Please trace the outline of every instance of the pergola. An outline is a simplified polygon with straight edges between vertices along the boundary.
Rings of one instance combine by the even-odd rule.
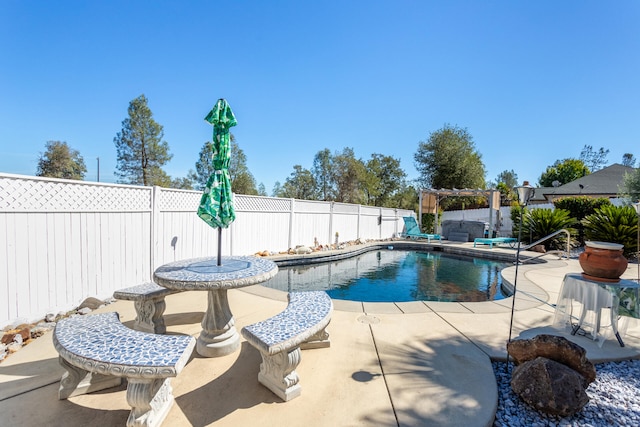
[[[500,205],[500,191],[493,189],[484,190],[480,189],[454,189],[422,189],[419,193],[419,219],[421,227],[422,225],[422,213],[431,213],[435,214],[435,232],[438,233],[438,208],[442,200],[451,196],[483,196],[488,198],[490,212],[489,225],[489,230],[492,230],[494,225],[498,220]]]

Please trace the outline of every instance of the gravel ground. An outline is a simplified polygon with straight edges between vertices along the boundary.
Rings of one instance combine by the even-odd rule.
[[[561,418],[543,414],[533,409],[522,401],[518,396],[514,394],[510,386],[511,373],[505,372],[505,362],[494,362],[493,366],[498,386],[498,407],[493,427],[541,427],[546,426],[561,427],[570,426],[574,427],[619,426],[640,427],[640,360],[627,361],[596,364],[596,380],[590,384],[586,391],[590,400],[580,412],[571,417]]]

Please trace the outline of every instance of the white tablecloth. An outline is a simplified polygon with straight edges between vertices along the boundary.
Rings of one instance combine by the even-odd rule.
[[[626,322],[618,322],[619,315],[638,317],[638,293],[639,287],[638,283],[628,280],[621,280],[617,283],[597,281],[586,279],[579,272],[565,275],[559,294],[554,317],[554,326],[560,328],[568,327],[585,330],[601,347],[604,340],[618,333],[624,336]]]

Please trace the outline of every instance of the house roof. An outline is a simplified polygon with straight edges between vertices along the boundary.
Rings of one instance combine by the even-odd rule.
[[[625,174],[635,172],[634,168],[621,165],[616,163],[573,181],[557,187],[546,187],[536,188],[533,202],[551,201],[560,197],[573,196],[608,197],[616,197],[620,190]]]

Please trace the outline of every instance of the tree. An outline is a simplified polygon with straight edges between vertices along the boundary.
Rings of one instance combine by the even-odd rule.
[[[46,151],[40,155],[38,162],[37,176],[78,180],[83,180],[87,170],[83,158],[78,151],[70,148],[66,142],[54,141],[49,141],[45,143]]]
[[[232,191],[237,194],[254,195],[258,195],[255,179],[249,170],[246,164],[247,159],[242,149],[232,140],[230,144],[231,152],[231,156],[229,166],[229,172],[232,185]]]
[[[282,191],[282,186],[280,182],[278,181],[277,180],[274,184],[272,191],[272,197],[281,197],[280,194]]]
[[[335,154],[333,158],[333,175],[335,180],[336,190],[336,195],[335,200],[339,202],[350,203],[364,203],[364,196],[360,184],[364,179],[366,172],[364,163],[360,160],[355,158],[354,150],[348,147],[343,149],[343,153]]]
[[[402,190],[405,185],[406,173],[400,168],[400,160],[393,157],[374,153],[366,163],[364,178],[361,185],[363,189],[365,197],[365,203],[372,206],[388,206],[393,195]]]
[[[168,142],[163,141],[163,127],[154,120],[152,113],[147,104],[147,99],[143,94],[138,97],[131,101],[128,108],[128,116],[122,123],[122,129],[114,139],[117,150],[117,170],[116,174],[120,177],[119,182],[144,186],[156,185],[165,186],[170,185],[170,179],[162,169],[165,164],[171,160],[172,156],[169,152]]]
[[[622,165],[629,167],[635,167],[636,160],[633,154],[629,153],[625,153],[623,156],[622,161]]]
[[[610,151],[601,147],[596,153],[591,145],[585,145],[582,150],[579,158],[591,172],[597,171],[606,165],[606,158],[609,152]]]
[[[267,196],[266,188],[265,187],[264,182],[263,184],[262,182],[258,184],[258,195],[261,196]]]
[[[239,194],[254,195],[258,194],[254,177],[250,172],[246,164],[247,159],[243,151],[235,141],[234,135],[230,133],[230,152],[229,173],[233,192]],[[213,164],[213,142],[207,141],[203,145],[200,151],[198,160],[196,163],[196,172],[190,172],[189,178],[195,183],[195,188],[202,191],[206,186],[207,181],[214,171]]]
[[[303,200],[316,200],[316,183],[312,173],[308,170],[299,165],[295,165],[294,170],[285,182],[278,194],[275,195],[278,197],[293,198]]]
[[[419,198],[418,191],[411,185],[405,183],[401,189],[393,194],[390,199],[389,206],[394,207],[401,209],[405,209],[417,211],[419,210],[418,207]]]
[[[503,183],[509,188],[513,188],[517,186],[518,184],[518,177],[514,170],[504,170],[504,171],[500,173],[497,177],[497,182],[499,183]]]
[[[335,200],[335,180],[333,174],[333,157],[329,149],[327,148],[320,151],[315,155],[311,171],[317,186],[318,186],[319,199],[324,201]]]
[[[199,153],[199,158],[195,165],[196,171],[190,171],[190,177],[194,183],[194,187],[198,190],[203,191],[209,178],[214,171],[212,162],[213,146],[212,141],[206,141],[203,145]],[[233,140],[232,135],[231,138]]]
[[[565,159],[561,161],[557,160],[552,166],[547,167],[546,171],[542,173],[538,181],[538,185],[542,187],[552,187],[554,181],[558,181],[561,185],[566,184],[589,174],[590,171],[582,160],[574,159]]]
[[[518,184],[518,178],[516,173],[512,170],[505,170],[498,175],[496,179],[497,183],[495,187],[501,194],[501,203],[508,205],[511,200],[517,200],[517,195],[514,189]]]
[[[428,140],[420,142],[418,149],[414,156],[416,168],[420,174],[419,181],[420,185],[427,188],[485,188],[485,169],[481,159],[481,154],[475,150],[475,146],[472,137],[466,129],[446,124],[443,128],[435,132],[431,133]]]
[[[189,190],[193,190],[193,182],[192,180],[189,176],[187,177],[171,179],[170,186],[172,188]],[[191,174],[194,171],[190,171]]]
[[[622,189],[621,193],[624,198],[628,199],[628,201],[633,203],[640,202],[640,167],[633,172],[629,173],[625,173],[623,180]]]

